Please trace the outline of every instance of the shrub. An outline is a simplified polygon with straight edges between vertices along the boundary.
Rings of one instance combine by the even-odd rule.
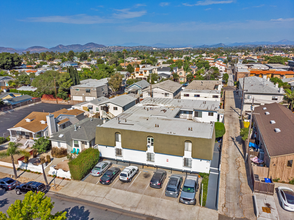
[[[42,137],[36,140],[35,141],[35,142],[32,148],[37,150],[40,153],[44,153],[49,150],[51,146],[51,142],[48,138]]]
[[[89,148],[80,153],[77,158],[76,158],[72,160],[68,163],[72,179],[76,180],[80,180],[89,173],[92,168],[98,163],[99,159],[99,152],[97,149]]]
[[[244,128],[240,129],[240,136],[241,136],[243,141],[245,141],[248,137],[249,128]]]
[[[294,178],[290,180],[289,183],[290,184],[294,185]]]
[[[215,122],[215,138],[219,138],[221,137],[225,134],[226,130],[224,124],[221,122]]]
[[[0,144],[5,143],[6,142],[6,138],[2,137],[0,137]]]
[[[273,179],[273,182],[277,182],[281,179],[279,178],[275,178],[277,179]]]
[[[9,135],[6,139],[6,141],[10,141],[10,137]]]
[[[51,153],[52,157],[59,158],[61,158],[67,156],[67,149],[63,148],[56,147],[52,147]]]
[[[49,163],[51,162],[51,158],[50,155],[47,155],[46,158],[46,162]]]

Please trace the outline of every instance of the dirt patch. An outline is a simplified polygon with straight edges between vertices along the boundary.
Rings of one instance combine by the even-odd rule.
[[[149,173],[144,173],[143,176],[144,178],[148,178],[152,175]]]

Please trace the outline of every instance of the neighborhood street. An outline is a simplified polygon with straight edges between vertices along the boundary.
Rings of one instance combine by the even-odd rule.
[[[220,193],[219,200],[219,214],[233,218],[239,218],[256,219],[254,212],[252,192],[248,183],[245,164],[244,161],[244,154],[241,142],[239,118],[240,110],[238,106],[239,102],[235,103],[234,91],[226,91],[225,98],[226,102],[225,107],[225,121],[226,133],[223,138],[223,142],[221,164]],[[232,80],[232,75],[229,76]]]

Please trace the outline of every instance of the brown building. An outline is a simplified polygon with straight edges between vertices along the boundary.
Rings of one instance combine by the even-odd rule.
[[[254,108],[254,113],[258,113],[253,115],[253,120],[256,133],[256,139],[258,144],[262,150],[259,154],[259,158],[263,160],[268,168],[268,177],[274,179],[278,178],[282,181],[288,182],[294,178],[294,163],[293,165],[294,157],[294,114],[290,110],[283,106],[277,103],[268,104]]]
[[[264,78],[271,78],[276,77],[281,79],[286,78],[290,78],[294,77],[294,72],[292,71],[284,71],[268,70],[251,70],[250,72],[250,76],[256,76]]]

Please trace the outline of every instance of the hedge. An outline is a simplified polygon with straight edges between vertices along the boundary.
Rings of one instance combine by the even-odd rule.
[[[35,92],[31,91],[25,91],[14,89],[10,89],[10,92],[17,93],[21,93],[23,95],[28,95],[33,96],[33,93]]]
[[[98,163],[100,154],[98,150],[99,149],[88,148],[80,153],[76,158],[72,160],[68,163],[72,179],[76,180],[80,180],[87,175],[94,166]]]
[[[226,131],[224,124],[221,122],[215,122],[215,137],[218,138],[222,137],[225,133]]]

